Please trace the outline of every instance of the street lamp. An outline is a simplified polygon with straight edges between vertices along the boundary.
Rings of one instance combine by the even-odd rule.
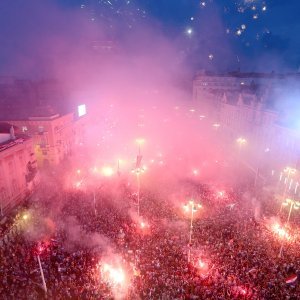
[[[293,209],[298,210],[300,207],[300,202],[298,201],[292,200],[294,199],[287,198],[282,204],[282,206],[286,206],[290,205],[289,214],[288,213],[287,223],[288,223],[290,219],[291,213]]]
[[[241,159],[241,150],[242,146],[244,146],[247,142],[248,141],[244,138],[241,137],[237,139],[236,142],[237,142],[239,147],[239,152],[238,154],[239,158],[239,162]]]
[[[144,170],[141,165],[142,158],[141,151],[141,145],[143,145],[145,141],[146,140],[142,138],[138,138],[137,137],[136,142],[138,145],[138,152],[137,156],[135,169],[132,171],[136,174],[137,178],[137,199],[138,217],[140,214],[140,173],[144,172]]]
[[[283,199],[287,198],[286,197],[287,190],[288,184],[289,178],[290,180],[291,175],[294,175],[295,174],[297,170],[295,168],[287,167],[282,171],[285,173],[287,173],[287,175],[284,191],[283,195]],[[282,202],[279,213],[282,211],[283,203],[285,202]]]
[[[298,201],[292,200],[294,199],[287,198],[283,203],[282,201],[281,209],[284,206],[286,206],[290,205],[289,214],[288,213],[287,223],[289,223],[290,218],[292,210],[294,209],[297,210],[300,208],[300,202]],[[283,242],[282,242],[279,254],[279,257],[282,257],[283,246]]]
[[[138,145],[138,155],[141,155],[141,144],[142,146],[145,142],[145,139],[142,138],[138,138],[137,137],[136,142]]]
[[[242,146],[246,144],[247,142],[248,141],[244,138],[241,137],[236,140],[240,147],[241,146]]]
[[[215,123],[211,126],[215,127],[213,128],[217,130],[220,126],[220,124],[219,123]]]
[[[137,204],[138,216],[140,216],[140,174],[144,172],[144,169],[140,167],[138,167],[133,170],[133,173],[135,173],[137,178]]]
[[[202,205],[198,203],[197,205],[193,200],[190,200],[187,204],[183,206],[185,212],[188,213],[190,212],[190,224],[189,237],[189,241],[188,258],[188,262],[190,262],[191,256],[191,248],[193,229],[193,223],[194,215],[201,207],[202,209]]]
[[[259,152],[259,154],[257,160],[257,165],[255,173],[254,186],[255,188],[258,182],[259,177],[263,178],[260,176],[260,172],[263,167],[263,161],[265,166],[265,155],[270,152],[270,148],[266,147],[268,148],[264,148],[264,150]]]

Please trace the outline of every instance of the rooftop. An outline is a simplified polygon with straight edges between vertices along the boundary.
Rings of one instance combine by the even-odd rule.
[[[30,139],[30,137],[24,134],[20,133],[20,131],[17,127],[5,122],[0,122],[0,152],[1,152],[16,145],[20,144],[29,139]],[[15,138],[13,138],[11,134],[11,130],[12,126],[14,130],[14,134]]]
[[[195,77],[195,78],[203,76],[220,77],[224,77],[245,78],[266,78],[279,79],[292,78],[300,80],[300,73],[292,73],[280,74],[273,72],[269,73],[255,72],[245,72],[235,71],[223,73],[212,72],[210,71],[202,70],[198,72],[197,73]]]

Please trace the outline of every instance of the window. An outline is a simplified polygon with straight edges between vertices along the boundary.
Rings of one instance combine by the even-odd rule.
[[[43,133],[44,131],[44,126],[38,126],[38,131],[39,133]]]

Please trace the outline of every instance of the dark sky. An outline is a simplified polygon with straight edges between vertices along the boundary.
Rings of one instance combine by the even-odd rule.
[[[49,68],[49,62],[57,61],[57,57],[64,57],[71,48],[73,52],[80,51],[94,39],[108,40],[116,40],[121,46],[128,47],[128,41],[138,49],[143,52],[143,46],[138,44],[145,32],[162,36],[170,41],[176,49],[180,61],[195,69],[232,70],[238,69],[254,71],[276,71],[299,70],[300,62],[300,19],[297,15],[300,11],[300,1],[296,0],[162,0],[20,0],[1,0],[0,5],[0,74],[13,74],[40,73]]]
[[[218,60],[220,43],[229,43],[225,47],[230,47],[233,56],[237,56],[237,62],[243,66],[251,69],[251,65],[246,60],[251,59],[264,66],[264,60],[270,59],[269,63],[265,62],[267,68],[272,67],[298,69],[300,65],[300,37],[298,33],[300,29],[300,20],[298,16],[300,11],[300,1],[296,0],[181,0],[104,0],[100,1],[86,0],[55,0],[66,6],[92,5],[102,12],[106,6],[110,8],[110,14],[114,11],[125,11],[127,6],[133,12],[131,16],[136,19],[138,24],[140,15],[135,9],[146,10],[145,19],[154,19],[158,21],[163,31],[179,39],[182,43],[181,48],[187,48],[192,56],[199,55],[199,48],[205,48],[205,53],[209,52],[209,60]],[[190,34],[190,40],[186,40],[182,36]],[[220,56],[224,55],[221,50]],[[225,57],[220,57],[221,61]]]

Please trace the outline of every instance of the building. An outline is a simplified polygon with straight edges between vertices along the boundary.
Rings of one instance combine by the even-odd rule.
[[[84,115],[79,117],[72,113],[60,114],[56,112],[50,107],[37,107],[29,116],[18,119],[10,119],[8,122],[21,129],[20,130],[25,134],[33,138],[34,150],[39,167],[47,167],[51,165],[57,165],[74,151],[76,146],[83,142],[84,140],[86,125],[86,116]]]
[[[71,151],[74,139],[73,124],[73,113],[62,115],[58,114],[48,107],[43,107],[36,111],[30,116],[19,119],[12,119],[8,122],[20,128],[23,133],[33,138],[34,150],[37,160],[39,166],[43,166],[56,165],[63,160],[65,156],[69,155]]]
[[[11,209],[23,200],[33,189],[37,179],[37,170],[35,157],[33,149],[33,142],[31,138],[23,134],[17,133],[17,129],[10,124],[6,123],[0,123],[0,200],[1,216],[3,216]]]
[[[193,98],[195,105],[202,115],[205,115],[212,124],[216,122],[220,124],[223,135],[227,141],[231,143],[241,136],[248,140],[248,157],[252,157],[256,160],[261,160],[267,153],[268,159],[274,166],[282,167],[287,165],[300,166],[300,141],[299,126],[294,126],[288,121],[288,117],[293,114],[291,111],[284,114],[282,110],[278,109],[275,104],[281,101],[284,104],[286,94],[291,90],[299,92],[300,82],[300,78],[299,74],[287,74],[283,75],[271,73],[270,74],[258,73],[239,73],[216,74],[205,72],[200,72],[195,78],[193,85]]]

